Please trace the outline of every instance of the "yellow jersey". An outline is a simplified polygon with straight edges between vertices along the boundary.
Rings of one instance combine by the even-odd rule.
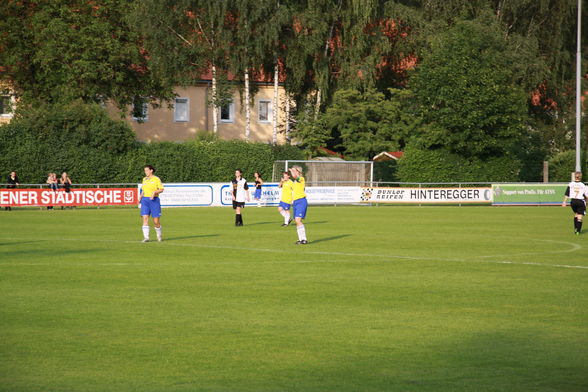
[[[156,190],[163,190],[164,188],[162,183],[159,177],[155,176],[151,176],[153,177],[145,177],[142,182],[142,196],[145,197],[151,197]]]
[[[301,176],[293,181],[293,199],[296,200],[301,199],[306,197],[305,190],[305,182],[304,177]]]
[[[281,184],[282,191],[281,192],[281,197],[280,201],[288,204],[292,204],[292,199],[293,184],[292,180],[288,179],[287,181],[283,181]]]

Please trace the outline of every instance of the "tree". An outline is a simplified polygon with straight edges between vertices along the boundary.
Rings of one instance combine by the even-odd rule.
[[[521,140],[525,132],[526,106],[526,96],[522,88],[516,83],[517,72],[512,65],[516,63],[513,52],[509,47],[509,43],[492,19],[487,18],[482,20],[458,22],[432,42],[431,52],[424,58],[410,81],[410,88],[414,91],[419,113],[427,127],[421,128],[421,137],[424,144],[430,148],[447,147],[453,152],[466,156],[499,156],[511,150],[517,142]]]
[[[235,15],[230,12],[231,1],[227,0],[208,1],[200,0],[185,0],[181,1],[163,0],[146,0],[139,2],[133,17],[145,38],[145,45],[153,55],[154,61],[161,65],[162,73],[167,71],[169,83],[186,86],[200,80],[202,75],[210,72],[212,79],[212,94],[209,100],[213,109],[213,133],[217,133],[219,116],[218,109],[229,102],[231,98],[227,72],[229,69],[228,62],[233,40],[232,27],[236,22]]]
[[[170,97],[172,93],[171,86],[164,86],[158,76],[153,71],[149,62],[149,55],[143,48],[140,36],[127,21],[128,11],[134,2],[130,0],[106,0],[99,2],[76,0],[34,1],[18,1],[6,0],[0,8],[0,78],[8,81],[21,96],[23,102],[52,102],[82,100],[86,102],[112,100],[122,107],[132,102],[136,95],[160,98]]]
[[[405,101],[410,98],[410,91],[390,90],[391,98],[387,99],[383,93],[378,92],[374,89],[368,89],[362,93],[358,90],[344,89],[336,92],[333,98],[333,104],[320,116],[316,127],[322,126],[338,137],[341,141],[342,152],[346,156],[359,159],[370,160],[379,152],[403,149],[415,125],[414,118],[406,114],[402,107]]]

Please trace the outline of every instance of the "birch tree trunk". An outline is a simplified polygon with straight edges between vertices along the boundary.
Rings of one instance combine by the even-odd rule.
[[[250,97],[249,74],[249,70],[246,68],[244,77],[245,85],[245,112],[246,116],[245,133],[245,141],[249,141],[250,136],[251,124],[251,112]]]
[[[218,101],[217,92],[216,68],[213,64],[212,69],[212,94],[213,116],[213,133],[216,135],[218,131],[218,110],[217,101]]]
[[[278,90],[279,70],[279,66],[276,60],[276,64],[274,70],[274,87],[273,110],[273,131],[272,144],[277,145],[278,120],[279,102],[278,95],[279,91]]]
[[[285,131],[286,141],[289,145],[291,143],[290,130],[290,99],[291,101],[289,94],[286,94],[285,113]]]
[[[314,121],[316,121],[320,112],[321,100],[321,91],[319,88],[316,95],[316,100],[314,117]]]

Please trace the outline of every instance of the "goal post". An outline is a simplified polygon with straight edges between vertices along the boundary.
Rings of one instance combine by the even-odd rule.
[[[275,161],[273,167],[272,182],[280,182],[283,172],[294,166],[300,166],[302,167],[305,180],[308,185],[335,186],[371,186],[373,182],[373,161],[367,161],[319,160],[282,160],[280,161]]]

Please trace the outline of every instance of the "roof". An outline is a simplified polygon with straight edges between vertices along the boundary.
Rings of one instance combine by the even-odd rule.
[[[319,147],[318,150],[322,152],[324,154],[328,156],[339,158],[338,160],[344,160],[345,157],[343,155],[331,150],[324,147]]]
[[[400,151],[394,151],[392,152],[382,152],[376,155],[372,160],[375,161],[380,161],[397,160],[401,158],[404,154],[404,152]]]

